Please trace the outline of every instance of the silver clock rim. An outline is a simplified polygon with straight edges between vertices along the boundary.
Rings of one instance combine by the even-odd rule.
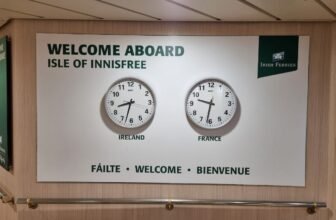
[[[238,105],[238,100],[237,96],[235,92],[229,84],[225,81],[219,78],[206,78],[196,82],[188,91],[185,100],[185,113],[187,117],[187,119],[193,123],[193,124],[202,129],[209,130],[213,130],[220,129],[224,127],[230,123],[234,117],[235,117]],[[192,91],[200,84],[208,81],[215,81],[219,82],[223,84],[231,90],[234,96],[233,96],[236,103],[234,110],[234,113],[230,119],[225,123],[219,126],[215,127],[205,127],[198,124],[189,116],[187,107],[188,99]]]
[[[150,122],[153,120],[155,114],[156,108],[156,98],[154,93],[151,87],[146,83],[144,81],[134,77],[125,77],[121,78],[112,83],[107,90],[104,96],[104,107],[106,115],[107,115],[111,122],[112,122],[116,125],[122,128],[129,129],[141,128],[141,127],[145,126]],[[147,121],[137,126],[131,127],[123,126],[115,122],[110,116],[108,112],[107,105],[107,98],[108,94],[113,87],[121,82],[125,81],[129,81],[127,80],[137,81],[137,82],[142,84],[143,85],[148,89],[151,94],[153,98],[153,105],[154,105],[152,114],[151,115]]]

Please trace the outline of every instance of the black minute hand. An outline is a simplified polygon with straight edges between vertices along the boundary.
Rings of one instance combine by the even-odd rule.
[[[209,103],[209,106],[207,116],[206,122],[209,123],[209,117],[211,109],[211,106],[214,105],[216,105],[212,102],[213,100],[213,98],[212,98]]]
[[[129,104],[128,108],[125,120],[125,124],[127,121],[127,120],[129,113],[131,105],[135,103],[131,98],[130,102],[128,102],[128,106]]]

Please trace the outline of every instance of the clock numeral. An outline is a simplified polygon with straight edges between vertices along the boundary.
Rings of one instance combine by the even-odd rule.
[[[134,82],[133,81],[129,81],[127,82],[129,87],[133,87],[134,86]]]
[[[114,97],[119,97],[119,92],[114,92],[112,93]]]
[[[208,124],[212,124],[212,119],[208,119]]]
[[[148,109],[146,109],[145,112],[147,115],[149,113]]]
[[[111,100],[110,103],[111,107],[112,106],[114,105],[114,101]]]
[[[149,91],[145,91],[145,96],[149,96]]]
[[[121,116],[121,121],[125,120],[124,119],[124,116]]]
[[[197,111],[195,109],[192,114],[195,115],[197,115]]]
[[[209,88],[214,88],[214,82],[209,82],[208,84]]]
[[[195,102],[191,101],[189,102],[190,106],[193,106],[195,104],[193,103]]]
[[[228,106],[232,106],[232,101],[228,101]]]
[[[143,119],[141,115],[138,116],[138,117],[141,122]]]
[[[204,85],[200,85],[199,88],[200,91],[205,90],[205,86]]]
[[[117,115],[119,113],[117,112],[119,111],[115,110],[113,112],[114,115]]]
[[[193,93],[193,97],[199,97],[199,92],[193,92],[192,95]]]
[[[152,105],[152,100],[148,100],[148,105]]]
[[[220,117],[218,117],[218,122],[221,122],[222,120],[222,118]]]
[[[125,88],[125,86],[123,85],[118,85],[119,89],[120,90],[124,90]]]
[[[225,92],[225,97],[229,97],[229,92]]]
[[[226,115],[228,115],[228,110],[225,110],[224,113]]]
[[[200,116],[200,121],[204,120],[203,119],[203,116]]]
[[[131,123],[133,123],[133,118],[130,118],[129,121]]]
[[[139,86],[140,91],[142,89],[142,85],[141,84],[138,84]]]

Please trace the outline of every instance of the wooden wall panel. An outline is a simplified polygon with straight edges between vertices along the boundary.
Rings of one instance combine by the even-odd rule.
[[[169,198],[212,199],[275,200],[310,201],[327,201],[329,191],[332,187],[328,183],[330,176],[328,159],[330,151],[330,141],[335,134],[330,132],[330,82],[331,78],[330,71],[331,23],[190,23],[137,22],[70,21],[14,20],[11,25],[16,33],[14,37],[15,41],[13,79],[14,116],[15,174],[17,178],[16,197],[90,198]],[[36,183],[36,149],[37,145],[36,120],[37,111],[36,100],[36,33],[72,33],[95,34],[130,34],[163,35],[304,35],[310,36],[309,90],[308,105],[308,111],[306,181],[306,187],[239,186],[227,185],[193,185],[171,184],[127,184],[41,183]],[[29,210],[24,206],[19,206],[19,219],[31,220],[60,219],[110,219],[109,216],[119,219],[185,219],[192,215],[194,219],[300,219],[327,219],[329,212],[325,209],[319,211],[317,215],[308,216],[304,209],[286,209],[218,208],[208,207],[202,208],[182,207],[169,212],[161,208],[154,207],[122,206],[118,209],[114,206],[110,208],[81,206],[72,207],[64,206],[42,206],[37,210]]]
[[[1,204],[0,202],[0,220],[16,220],[18,219],[18,215],[14,207],[10,206],[6,204]]]
[[[95,206],[93,207],[72,205],[65,207],[47,205],[41,208],[34,210],[25,209],[20,211],[19,218],[21,220],[87,220],[153,220],[180,220],[190,219],[195,220],[276,220],[324,220],[328,219],[328,212],[326,209],[320,210],[314,215],[308,215],[304,209],[282,208],[272,209],[274,208],[231,208],[209,207],[190,207],[186,206],[178,207],[171,211],[167,211],[163,207],[155,206]]]
[[[331,64],[330,95],[330,110],[329,115],[330,113],[329,124],[329,141],[328,162],[328,197],[327,201],[328,205],[332,210],[333,216],[332,214],[332,219],[336,219],[336,160],[336,103],[336,25],[335,22],[332,26],[332,32],[331,36],[332,40],[331,51]]]
[[[16,70],[14,74],[15,78],[14,85],[14,107],[17,111],[14,116],[14,130],[20,138],[16,143],[16,147],[20,149],[20,153],[17,157],[20,177],[18,195],[24,197],[30,196],[41,197],[115,197],[194,198],[237,199],[296,200],[315,200],[326,201],[327,170],[328,128],[329,77],[329,53],[325,53],[330,49],[330,23],[308,23],[304,24],[290,23],[286,24],[266,23],[245,24],[227,23],[166,23],[152,22],[148,23],[138,22],[108,22],[84,21],[80,22],[74,21],[29,21],[19,20],[14,22],[17,33],[16,42],[21,52],[16,55],[15,60]],[[37,32],[48,33],[79,33],[102,34],[112,34],[183,35],[285,35],[294,34],[311,36],[309,88],[307,144],[307,175],[306,180],[307,184],[306,188],[290,187],[273,187],[206,185],[128,184],[68,184],[36,183],[36,89],[35,36]]]

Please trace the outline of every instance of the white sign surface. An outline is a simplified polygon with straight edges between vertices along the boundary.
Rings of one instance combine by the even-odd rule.
[[[305,160],[309,41],[309,37],[299,37],[297,70],[281,74],[258,78],[258,36],[240,37],[148,36],[69,35],[61,34],[37,34],[37,67],[38,173],[37,180],[44,182],[136,182],[169,183],[234,184],[305,186]],[[239,102],[237,113],[230,123],[223,128],[208,130],[199,128],[187,119],[185,105],[187,94],[197,82],[210,78],[220,79],[229,85],[235,93]],[[148,125],[135,129],[122,128],[112,122],[106,114],[104,106],[104,97],[113,83],[121,79],[130,77],[140,80],[150,87],[155,97],[156,103],[155,115]],[[273,58],[282,59],[287,56],[281,51],[277,51],[279,55],[275,54]]]

